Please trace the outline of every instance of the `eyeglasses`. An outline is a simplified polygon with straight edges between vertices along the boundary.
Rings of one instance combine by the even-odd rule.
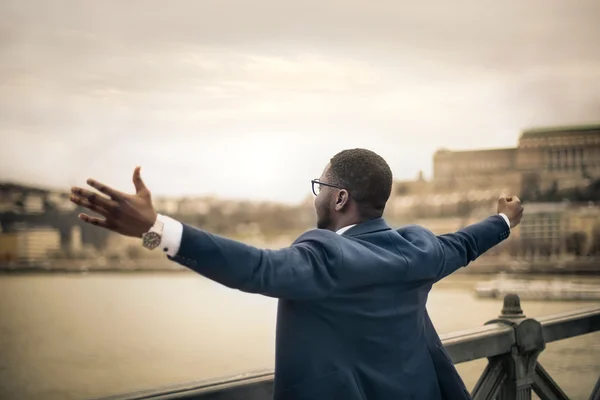
[[[312,181],[311,179],[313,195],[317,196],[321,190],[321,186],[326,186],[339,189],[345,189],[337,185],[322,182],[318,179],[313,179]]]

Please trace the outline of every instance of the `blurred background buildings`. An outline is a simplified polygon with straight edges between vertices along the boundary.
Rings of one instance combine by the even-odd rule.
[[[437,234],[453,232],[494,213],[498,196],[502,194],[516,194],[524,201],[526,211],[522,223],[505,243],[493,249],[480,260],[478,272],[508,270],[539,272],[563,271],[574,272],[599,272],[600,242],[600,125],[532,129],[523,132],[516,147],[470,151],[438,150],[433,156],[433,178],[427,181],[421,172],[415,180],[395,181],[385,217],[392,226],[414,223],[425,226]],[[83,224],[76,217],[81,210],[68,201],[68,192],[24,186],[14,182],[0,183],[0,264],[2,269],[88,270],[93,269],[184,269],[167,261],[161,253],[144,251],[137,239],[125,238]],[[195,226],[259,246],[276,248],[289,245],[296,236],[315,225],[312,194],[299,204],[293,205],[267,202],[237,201],[213,197],[155,198],[155,206],[161,212]]]

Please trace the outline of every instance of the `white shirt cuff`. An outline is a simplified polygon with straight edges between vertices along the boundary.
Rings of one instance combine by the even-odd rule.
[[[178,253],[181,244],[183,229],[182,223],[164,215],[158,214],[157,219],[164,223],[162,237],[160,245],[160,249],[168,255],[172,257]]]
[[[510,222],[507,216],[503,213],[499,213],[500,216],[504,219],[507,224],[510,230]]]

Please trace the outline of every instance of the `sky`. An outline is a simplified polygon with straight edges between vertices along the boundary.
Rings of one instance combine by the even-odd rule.
[[[421,169],[430,178],[433,154],[438,148],[469,149],[516,146],[521,131],[532,127],[600,122],[600,0],[413,1],[283,0],[127,0],[1,0],[0,7],[0,179],[68,190],[92,177],[121,190],[132,191],[131,175],[135,166],[142,165],[142,175],[154,195],[205,195],[296,203],[310,194],[310,179],[316,178],[334,154],[346,148],[363,147],[376,151],[388,161],[396,179],[413,179]]]

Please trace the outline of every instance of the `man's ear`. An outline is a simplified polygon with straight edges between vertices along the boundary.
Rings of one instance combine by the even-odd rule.
[[[336,197],[335,208],[336,211],[340,211],[344,209],[348,204],[349,200],[349,194],[347,190],[343,189],[340,189]]]

